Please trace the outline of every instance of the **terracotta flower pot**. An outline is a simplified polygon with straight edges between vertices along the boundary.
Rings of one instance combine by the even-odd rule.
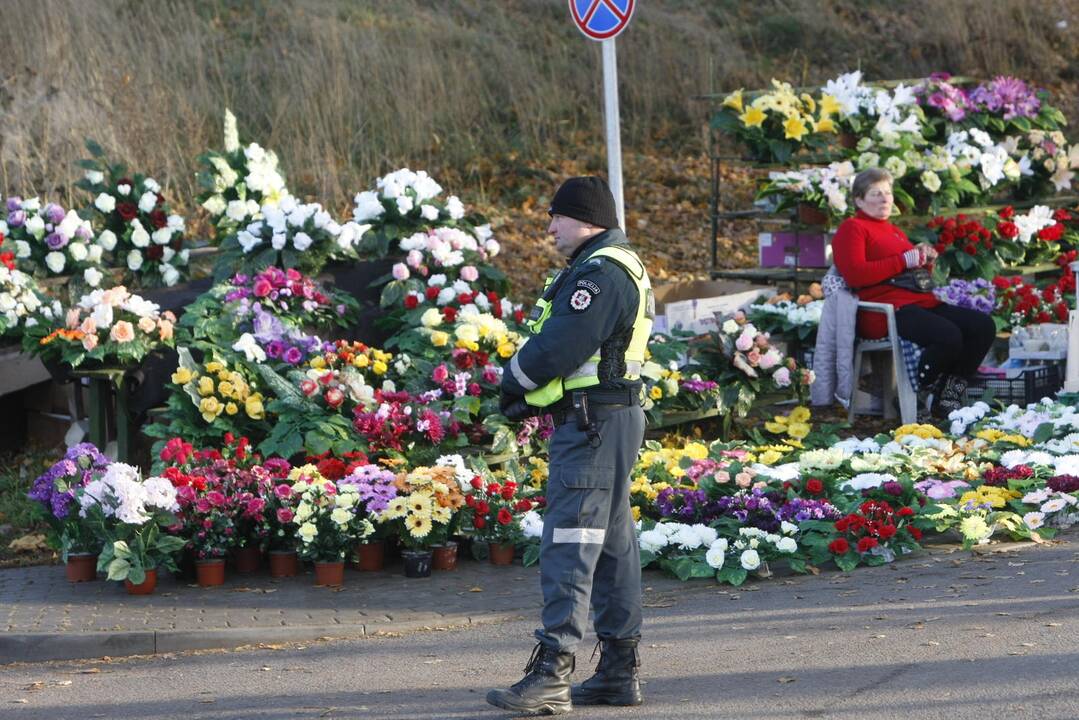
[[[271,550],[269,553],[269,559],[270,573],[272,577],[291,577],[297,575],[299,565],[296,552],[291,550]]]
[[[223,558],[211,558],[196,561],[197,584],[202,587],[207,587],[223,585],[225,577],[225,562]]]
[[[261,563],[261,549],[256,545],[239,548],[233,550],[233,562],[237,573],[244,574],[250,574],[258,571]]]
[[[358,560],[356,564],[359,570],[364,571],[380,571],[384,568],[385,546],[385,541],[378,540],[373,542],[357,544],[356,549]]]
[[[422,578],[429,577],[431,573],[432,557],[432,550],[402,550],[402,558],[404,562],[404,573],[406,578]]]
[[[344,577],[344,561],[330,562],[321,562],[315,561],[315,582],[316,586],[342,586]]]
[[[828,224],[828,215],[819,208],[808,203],[799,203],[797,207],[797,221],[806,225],[822,226]]]
[[[848,149],[854,149],[857,145],[858,141],[858,137],[852,133],[846,132],[838,134],[838,141],[841,147]]]
[[[456,542],[451,541],[444,544],[432,546],[432,569],[442,571],[451,571],[457,569],[458,550],[458,546]]]
[[[146,570],[146,576],[143,582],[138,584],[134,584],[129,580],[125,580],[125,587],[129,595],[147,595],[153,593],[157,583],[157,570],[155,568]]]
[[[514,543],[493,543],[488,543],[489,559],[490,563],[496,565],[511,565],[513,561],[516,548]]]
[[[97,569],[98,555],[91,553],[69,553],[65,567],[66,579],[70,582],[76,583],[96,580],[97,574]]]

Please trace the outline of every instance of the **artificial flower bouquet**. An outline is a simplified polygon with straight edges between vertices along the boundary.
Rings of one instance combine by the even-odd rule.
[[[357,318],[358,305],[351,296],[322,286],[310,277],[294,269],[270,267],[253,274],[238,273],[201,296],[187,309],[181,322],[183,344],[205,349],[230,350],[251,365],[270,364],[279,369],[298,367],[331,346],[319,337],[347,327]]]
[[[80,288],[94,288],[99,286],[104,276],[102,265],[105,248],[95,239],[90,222],[81,218],[75,210],[67,210],[54,203],[42,204],[38,198],[25,199],[13,195],[5,200],[6,215],[0,217],[0,250],[11,254],[18,269],[40,279],[63,276],[71,276],[73,283]]]
[[[397,494],[377,517],[377,522],[385,526],[384,532],[398,536],[404,547],[413,550],[423,550],[446,540],[459,521],[461,508],[467,504],[459,480],[460,467],[453,465],[419,466],[410,471],[398,473],[395,482]]]
[[[99,289],[81,297],[77,303],[67,311],[62,328],[40,322],[24,333],[23,346],[28,352],[39,355],[48,360],[58,360],[76,369],[89,361],[103,365],[124,367],[138,365],[153,351],[174,345],[174,324],[176,319],[171,311],[161,312],[158,305],[130,292],[122,285],[105,290]]]
[[[762,185],[757,195],[758,199],[772,198],[774,211],[791,210],[800,205],[808,205],[821,211],[827,216],[829,225],[835,226],[848,214],[853,203],[850,197],[851,186],[855,175],[855,168],[851,161],[832,162],[824,167],[813,167],[787,171],[771,171],[767,182]]]
[[[354,546],[374,532],[374,524],[358,510],[359,492],[356,485],[348,483],[335,483],[323,477],[313,465],[305,465],[294,469],[289,474],[296,503],[292,522],[297,526],[296,535],[299,541],[298,552],[302,558],[318,562],[332,563],[344,561]]]
[[[798,94],[790,84],[773,79],[771,89],[750,96],[740,89],[728,94],[722,102],[720,110],[713,119],[713,127],[734,134],[747,148],[755,161],[787,163],[793,155],[804,149],[822,149],[833,142],[837,131],[835,116],[840,109],[834,97],[824,93],[815,98],[807,93]]]
[[[702,367],[701,374],[719,383],[722,389],[719,396],[719,407],[729,426],[735,416],[744,417],[748,414],[758,394],[766,392],[792,393],[801,400],[814,379],[813,371],[799,367],[794,359],[786,357],[772,344],[768,335],[759,331],[747,318],[744,312],[739,311],[722,322],[718,331],[711,334],[714,344],[702,348],[695,358]]]
[[[90,139],[85,145],[93,157],[80,163],[88,172],[75,184],[93,198],[86,209],[101,229],[96,241],[104,250],[107,264],[126,268],[128,282],[136,287],[174,286],[188,275],[189,250],[184,246],[185,218],[171,212],[161,192],[161,185],[153,178],[141,174],[127,175],[123,165],[110,163],[99,145]]]
[[[40,289],[32,277],[17,269],[14,261],[10,253],[0,253],[0,338],[14,340],[19,339],[27,328],[32,328],[40,323],[45,323],[51,326],[63,319],[63,312],[59,301],[51,300]]]
[[[151,477],[144,480],[138,468],[122,463],[112,463],[100,474],[75,492],[80,513],[102,544],[97,570],[107,572],[108,579],[116,581],[126,580],[137,586],[146,579],[146,572],[162,566],[176,572],[175,556],[185,545],[185,539],[167,533],[178,524],[175,513],[178,509],[176,487],[165,477]]]
[[[223,238],[214,274],[216,280],[224,280],[238,272],[251,275],[258,273],[269,267],[298,270],[306,274],[318,274],[329,261],[355,258],[355,245],[360,232],[355,223],[338,224],[319,203],[300,203],[291,195],[273,203],[260,206],[256,219]]]
[[[762,332],[772,337],[786,338],[790,341],[796,341],[804,346],[814,346],[823,306],[823,291],[819,283],[812,283],[805,294],[800,295],[795,299],[788,293],[780,293],[760,302],[748,306],[745,311],[747,320]]]
[[[262,390],[260,377],[243,363],[219,359],[216,353],[208,353],[202,362],[196,362],[188,349],[181,347],[178,351],[178,366],[169,378],[175,387],[168,397],[168,423],[159,424],[151,434],[156,437],[167,437],[178,434],[192,442],[203,445],[216,440],[226,433],[257,438],[265,435],[266,397]]]
[[[310,359],[299,383],[299,389],[306,397],[318,402],[325,412],[340,412],[350,416],[355,406],[370,408],[374,401],[374,389],[383,387],[383,382],[391,378],[392,354],[357,341],[338,340],[328,349]]]
[[[929,124],[936,126],[963,123],[996,133],[1028,132],[1032,129],[1057,132],[1066,122],[1064,115],[1049,103],[1049,93],[1036,89],[1017,77],[999,76],[972,87],[954,81],[948,73],[934,73],[915,89],[919,103],[925,111]]]
[[[483,244],[490,238],[490,229],[479,215],[466,215],[466,209],[458,197],[452,195],[441,199],[443,188],[425,172],[402,168],[377,179],[375,189],[359,192],[354,199],[353,220],[363,231],[358,247],[361,258],[380,258],[390,253],[392,244],[400,239],[442,228],[458,228],[472,234]],[[447,252],[451,261],[462,253],[464,247],[446,247],[438,252]],[[497,242],[486,248],[492,258],[497,251]],[[422,264],[410,258],[410,264],[417,268]],[[414,248],[401,247],[405,253]]]
[[[959,214],[953,217],[936,216],[927,223],[924,228],[914,233],[914,242],[923,241],[933,245],[938,255],[933,268],[934,277],[940,283],[950,278],[990,280],[997,276],[1005,263],[1013,263],[1022,259],[1023,252],[1006,240],[1002,242],[994,238],[993,227],[987,227],[977,219],[964,214]]]
[[[91,443],[81,443],[67,449],[63,458],[54,464],[34,481],[27,497],[37,503],[35,508],[51,529],[47,537],[51,547],[61,552],[62,560],[66,562],[68,555],[74,553],[97,553],[102,544],[80,513],[77,499],[79,491],[108,468],[110,461]]]
[[[235,115],[226,107],[224,117],[224,143],[222,151],[209,150],[198,158],[204,169],[195,176],[202,190],[198,198],[199,203],[211,216],[218,241],[261,217],[260,212],[262,206],[274,207],[290,195],[276,155],[273,151],[266,150],[256,143],[241,145]]]

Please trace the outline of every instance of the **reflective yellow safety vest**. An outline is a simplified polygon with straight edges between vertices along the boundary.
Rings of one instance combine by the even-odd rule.
[[[619,245],[602,247],[590,255],[586,261],[598,257],[606,257],[624,268],[638,289],[639,301],[630,341],[625,352],[626,371],[623,377],[628,380],[639,380],[654,319],[654,299],[648,275],[643,264],[633,251]],[[601,358],[598,348],[596,353],[587,359],[580,367],[564,378],[555,378],[545,385],[527,393],[524,398],[528,404],[535,407],[547,407],[559,401],[567,390],[571,391],[599,385],[598,369]],[[548,300],[542,298],[536,302],[538,316],[528,321],[527,325],[533,334],[538,334],[551,314],[552,306]],[[544,293],[555,279],[550,278],[545,285]]]

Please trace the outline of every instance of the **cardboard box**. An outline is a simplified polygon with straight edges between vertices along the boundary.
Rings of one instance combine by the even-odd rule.
[[[695,281],[657,286],[653,291],[656,302],[655,332],[668,332],[676,327],[698,333],[710,332],[718,328],[716,316],[729,314],[761,299],[774,295],[776,291],[774,287],[735,281]]]
[[[826,267],[832,265],[831,243],[831,234],[824,233],[792,232],[778,232],[776,233],[760,233],[758,238],[759,262],[760,267]]]

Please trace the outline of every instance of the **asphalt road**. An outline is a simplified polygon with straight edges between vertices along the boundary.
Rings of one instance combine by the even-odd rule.
[[[938,551],[886,567],[757,582],[738,590],[696,581],[673,593],[649,593],[642,654],[646,704],[638,708],[577,708],[577,718],[708,718],[755,719],[828,718],[888,720],[1022,718],[1079,719],[1079,649],[1079,544],[1073,539],[1046,547],[1028,546],[984,554]],[[507,718],[483,701],[487,689],[516,682],[531,650],[531,618],[497,625],[383,637],[144,658],[12,665],[0,668],[0,717],[5,719],[170,718],[205,720],[224,718]],[[577,681],[589,674],[591,643],[578,650]]]

